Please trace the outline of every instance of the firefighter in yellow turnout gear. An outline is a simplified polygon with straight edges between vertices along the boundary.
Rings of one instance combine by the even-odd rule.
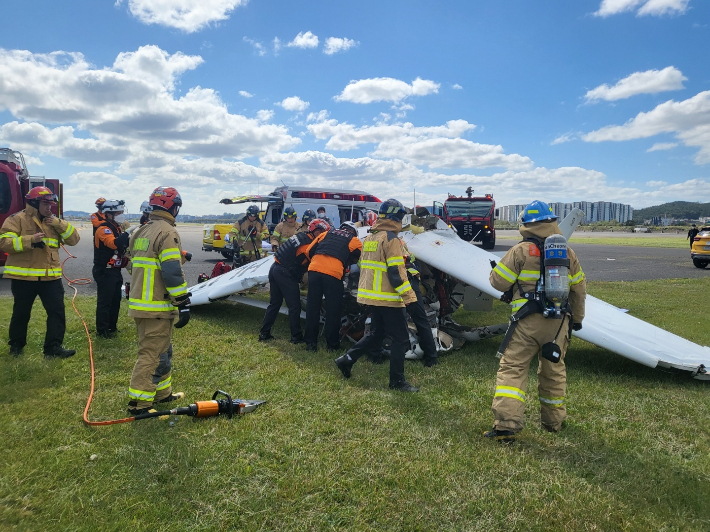
[[[171,383],[172,348],[171,339],[173,322],[180,316],[174,327],[181,328],[189,322],[189,295],[182,269],[184,259],[179,235],[175,227],[175,217],[182,203],[181,197],[175,189],[170,187],[158,187],[150,197],[151,212],[150,221],[136,230],[131,236],[127,254],[131,260],[131,283],[129,299],[129,316],[134,319],[138,329],[138,355],[130,382],[128,411],[132,416],[148,412],[155,403],[166,403],[185,397],[183,392],[173,393]]]
[[[259,217],[259,209],[256,205],[252,205],[247,208],[246,215],[234,223],[232,229],[229,234],[239,246],[241,258],[246,262],[251,262],[257,259],[257,252],[262,258],[261,242],[269,236],[269,231],[267,226]]]
[[[298,232],[298,226],[296,222],[297,214],[293,207],[286,207],[284,211],[283,220],[275,227],[270,239],[270,242],[272,246],[272,251],[276,251],[278,247],[285,243],[289,238]]]
[[[381,204],[378,219],[364,241],[363,250],[359,264],[361,271],[359,281],[357,302],[368,307],[372,320],[370,331],[346,353],[334,361],[345,378],[350,378],[352,367],[359,358],[374,349],[379,349],[385,336],[390,336],[392,340],[391,346],[389,388],[405,392],[419,392],[418,388],[413,386],[406,381],[404,373],[405,353],[411,348],[405,312],[405,305],[416,304],[417,298],[408,279],[402,244],[397,236],[402,228],[402,220],[405,214],[404,206],[396,199],[389,199]]]
[[[542,427],[551,432],[559,432],[566,417],[566,369],[564,360],[571,331],[581,329],[585,311],[586,283],[584,274],[574,251],[567,247],[569,292],[568,298],[558,319],[543,316],[545,302],[534,301],[541,275],[541,257],[545,240],[552,235],[562,235],[555,216],[548,205],[540,201],[533,201],[523,212],[520,232],[524,240],[511,248],[493,269],[490,275],[491,286],[503,292],[505,300],[510,300],[513,314],[510,328],[499,350],[500,362],[492,408],[494,416],[494,427],[483,435],[507,443],[514,441],[515,434],[523,429],[526,394],[530,362],[534,356],[540,354],[538,370],[538,391],[541,408]],[[558,352],[550,354],[551,347]],[[550,361],[558,358],[559,362]]]

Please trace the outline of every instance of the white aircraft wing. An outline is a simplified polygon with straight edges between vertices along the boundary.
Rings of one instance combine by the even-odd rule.
[[[211,302],[268,282],[268,274],[274,259],[272,254],[262,259],[250,263],[202,283],[192,286],[187,290],[192,293],[190,298],[192,306],[207,304]]]
[[[625,313],[619,309],[587,294],[583,329],[573,334],[582,339],[650,367],[662,366],[690,371],[696,379],[710,380],[710,374],[704,372],[710,366],[710,348],[696,344]],[[499,258],[491,253],[463,241],[448,227],[442,228],[440,223],[437,229],[418,234],[408,233],[402,235],[409,249],[418,259],[498,299],[502,293],[493,288],[488,279],[492,268],[490,261]]]

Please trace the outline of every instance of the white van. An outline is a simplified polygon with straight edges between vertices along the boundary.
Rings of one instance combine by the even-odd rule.
[[[266,203],[264,219],[268,226],[270,231],[281,221],[284,208],[291,206],[296,210],[299,222],[304,211],[310,209],[316,212],[319,207],[325,207],[326,215],[336,227],[346,221],[357,222],[363,220],[366,210],[373,210],[377,212],[382,201],[369,193],[357,190],[329,189],[323,189],[315,187],[297,187],[283,186],[276,189],[268,195],[254,195],[220,200],[226,204],[257,203],[261,204]]]

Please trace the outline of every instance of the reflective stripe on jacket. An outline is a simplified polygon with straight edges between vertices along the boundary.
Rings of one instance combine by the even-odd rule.
[[[54,217],[55,222],[51,226],[44,220],[40,221],[38,210],[29,205],[25,209],[7,218],[0,229],[0,249],[8,254],[3,277],[12,279],[27,280],[55,280],[61,276],[61,268],[58,249],[61,244],[75,245],[81,240],[78,232],[70,222]],[[32,247],[32,236],[40,231],[46,235],[42,240],[44,247]]]
[[[150,213],[150,221],[133,232],[129,242],[129,247],[126,254],[130,257],[131,283],[129,298],[129,316],[143,318],[173,318],[178,316],[178,311],[174,305],[177,297],[187,294],[187,288],[182,269],[183,258],[180,237],[174,226],[174,218],[167,212],[157,210]]]
[[[270,242],[272,246],[273,245],[279,246],[289,239],[292,236],[296,234],[298,228],[294,221],[293,225],[282,221],[275,228],[271,236]]]
[[[252,228],[256,229],[256,234],[254,240],[260,251],[261,249],[261,242],[269,236],[268,226],[260,219],[256,218],[253,222],[249,221],[247,215],[233,224],[233,229],[229,232],[243,251],[252,252],[256,251],[249,235]]]
[[[357,302],[363,304],[376,306],[403,307],[407,304],[416,302],[416,296],[410,284],[405,266],[403,246],[397,235],[401,228],[401,224],[389,219],[378,219],[363,244],[363,250],[359,264],[360,273]]]
[[[511,306],[514,315],[528,300],[520,297],[520,289],[524,293],[536,291],[537,282],[540,277],[540,251],[534,242],[523,241],[510,248],[503,258],[499,260],[491,272],[489,277],[492,287],[504,292],[513,287]],[[581,323],[585,313],[586,283],[585,276],[575,252],[568,247],[568,257],[570,261],[568,272],[570,292],[568,302],[572,312],[575,323]],[[553,234],[561,234],[556,222],[548,223],[538,222],[521,226],[520,231],[524,238],[535,238],[542,242],[549,236]]]

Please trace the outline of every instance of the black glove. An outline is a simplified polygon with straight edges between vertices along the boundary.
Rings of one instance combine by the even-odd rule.
[[[176,328],[181,328],[188,324],[190,317],[190,307],[189,309],[191,292],[187,292],[189,293],[176,297],[176,305],[179,309],[179,318],[175,325]]]
[[[119,236],[115,238],[114,242],[117,247],[117,250],[124,251],[128,248],[130,235],[126,232],[122,232]]]
[[[179,308],[179,320],[174,324],[175,328],[181,328],[188,324],[190,317],[190,308],[187,306]]]
[[[183,255],[186,261],[191,261],[192,255],[192,253],[185,251],[183,251]]]
[[[489,260],[491,267],[491,268],[495,268],[497,265],[496,261],[492,260]]]
[[[582,329],[582,323],[574,323],[572,326],[573,331],[578,331]]]
[[[43,249],[45,247],[45,243],[41,241],[40,242],[32,243],[31,246],[33,248],[39,248]]]

